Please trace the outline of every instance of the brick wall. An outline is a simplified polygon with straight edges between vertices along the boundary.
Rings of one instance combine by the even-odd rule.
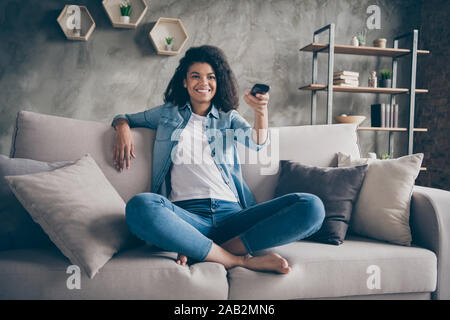
[[[417,108],[416,119],[416,127],[423,127],[428,128],[428,133],[416,133],[414,141],[414,152],[423,152],[425,156],[423,166],[427,167],[428,171],[419,175],[416,184],[426,186],[450,190],[450,87],[450,47],[449,43],[450,35],[450,0],[427,0],[422,3],[421,26],[419,33],[419,48],[430,50],[432,54],[418,58],[417,88],[429,88],[429,94],[416,95]]]

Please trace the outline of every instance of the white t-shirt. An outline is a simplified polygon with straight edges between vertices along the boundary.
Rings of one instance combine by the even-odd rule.
[[[193,113],[180,136],[175,154],[174,152],[173,165],[171,171],[171,182],[172,190],[169,196],[169,200],[173,202],[192,199],[213,198],[224,200],[238,202],[230,188],[223,179],[211,155],[211,149],[206,136],[204,123],[207,118]]]

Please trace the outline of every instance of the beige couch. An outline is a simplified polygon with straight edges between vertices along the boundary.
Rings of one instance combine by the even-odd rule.
[[[92,280],[82,274],[80,289],[69,290],[66,284],[68,278],[67,267],[72,263],[55,248],[20,249],[0,252],[0,299],[295,299],[318,298],[351,298],[450,299],[450,239],[449,192],[429,188],[415,187],[412,201],[411,222],[414,246],[406,247],[355,236],[349,233],[344,243],[338,246],[302,241],[267,250],[265,252],[277,252],[286,257],[293,270],[287,275],[257,272],[238,267],[227,271],[221,264],[206,262],[183,267],[175,263],[176,253],[159,251],[150,245],[143,245],[119,252],[107,263]],[[77,120],[22,111],[18,115],[12,144],[11,157],[50,161],[74,160],[90,152],[106,176],[126,202],[135,194],[149,190],[152,146],[155,131],[144,129],[133,129],[137,158],[133,159],[131,169],[120,173],[113,168],[112,153],[114,131],[108,123]],[[268,151],[274,159],[279,149],[279,159],[287,159],[318,166],[335,166],[337,151],[359,156],[356,130],[353,125],[319,125],[271,128],[272,142]],[[258,202],[272,199],[277,181],[277,163],[268,164],[260,157],[257,164],[252,162],[258,155],[240,146],[239,150],[243,166],[244,175]],[[378,266],[380,271],[380,288],[374,288],[368,285],[372,265]]]

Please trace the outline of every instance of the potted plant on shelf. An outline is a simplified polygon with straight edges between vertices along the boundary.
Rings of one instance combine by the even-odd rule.
[[[364,29],[363,31],[359,32],[358,31],[357,38],[359,45],[364,46],[365,46],[366,42],[366,32]]]
[[[380,87],[389,88],[390,88],[392,84],[391,81],[392,76],[392,72],[386,69],[385,69],[380,72]]]
[[[130,23],[130,16],[131,6],[129,2],[127,1],[122,1],[119,6],[120,6],[121,16],[121,20],[120,18],[121,23],[125,23],[126,24]]]
[[[166,50],[168,51],[172,51],[173,47],[173,41],[174,37],[167,37],[165,38],[166,44]]]

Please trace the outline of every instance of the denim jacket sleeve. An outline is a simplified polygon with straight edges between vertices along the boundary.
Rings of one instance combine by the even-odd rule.
[[[268,131],[267,140],[262,144],[257,144],[253,139],[253,127],[236,111],[234,109],[231,113],[231,128],[235,130],[234,136],[234,140],[246,146],[247,148],[258,151],[262,149],[267,146],[270,142],[270,136]]]
[[[121,118],[127,120],[128,124],[129,124],[130,128],[139,127],[143,127],[155,130],[157,129],[158,123],[161,115],[162,109],[164,105],[163,105],[145,111],[132,114],[119,114],[114,117],[111,124],[112,127],[116,120]]]

